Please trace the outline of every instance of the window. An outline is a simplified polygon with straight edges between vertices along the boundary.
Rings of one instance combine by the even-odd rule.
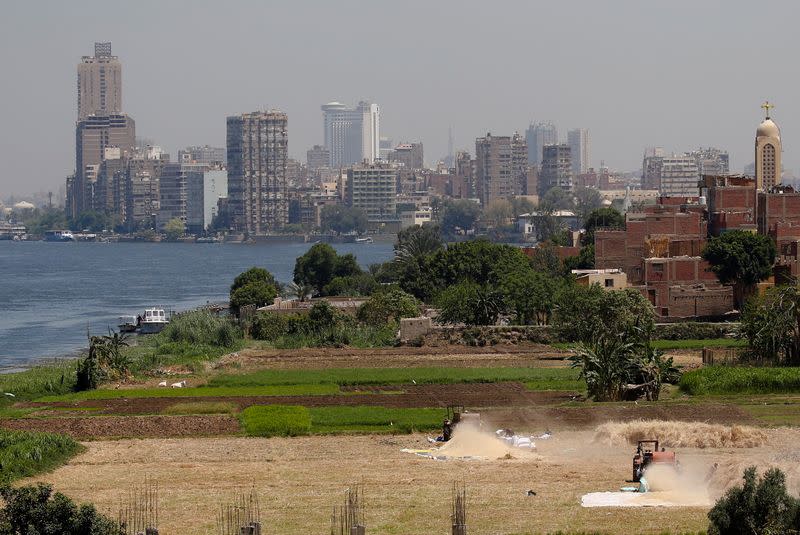
[[[614,279],[605,279],[605,287],[608,288],[613,288],[614,286]]]

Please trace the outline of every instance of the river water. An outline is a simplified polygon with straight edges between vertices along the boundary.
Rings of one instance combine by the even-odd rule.
[[[109,326],[116,327],[119,315],[136,315],[145,307],[157,305],[180,311],[211,302],[227,300],[229,288],[235,276],[253,266],[265,267],[281,282],[291,282],[295,260],[312,245],[307,243],[241,244],[119,243],[0,242],[0,370],[15,369],[29,365],[38,359],[57,357],[73,353],[87,345],[87,330],[93,334],[106,334]],[[353,253],[362,267],[388,260],[392,255],[392,242],[377,242],[370,244],[334,244],[340,254]]]

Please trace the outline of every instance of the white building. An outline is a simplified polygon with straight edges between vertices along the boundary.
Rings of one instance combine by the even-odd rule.
[[[576,176],[586,173],[589,167],[589,135],[587,129],[576,129],[568,131],[568,145],[570,146],[571,154],[573,175]]]
[[[370,164],[380,157],[380,110],[377,104],[362,101],[354,108],[349,108],[338,102],[331,102],[322,106],[324,125],[324,144],[330,153],[330,167],[335,168],[347,166],[359,163],[365,160]]]

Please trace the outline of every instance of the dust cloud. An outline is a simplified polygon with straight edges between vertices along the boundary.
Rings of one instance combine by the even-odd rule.
[[[498,439],[495,434],[484,429],[478,424],[471,422],[462,422],[455,427],[451,439],[437,450],[436,454],[451,457],[481,457],[489,459],[499,459],[511,457],[516,458],[536,458],[537,456],[529,450],[513,447]]]
[[[637,420],[629,422],[610,422],[597,427],[593,440],[594,442],[608,445],[635,444],[639,440],[660,440],[660,446],[672,448],[752,448],[760,446],[767,441],[767,432],[753,427],[736,425],[730,426],[692,422],[653,420]]]

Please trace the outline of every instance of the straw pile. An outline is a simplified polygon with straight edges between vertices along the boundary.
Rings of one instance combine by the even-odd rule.
[[[672,448],[751,448],[761,446],[767,439],[767,435],[763,430],[752,427],[739,425],[729,426],[696,422],[665,421],[659,420],[638,420],[629,422],[611,422],[600,425],[596,430],[593,440],[597,443],[612,445],[634,444],[639,440],[655,439],[660,441],[661,445]]]

